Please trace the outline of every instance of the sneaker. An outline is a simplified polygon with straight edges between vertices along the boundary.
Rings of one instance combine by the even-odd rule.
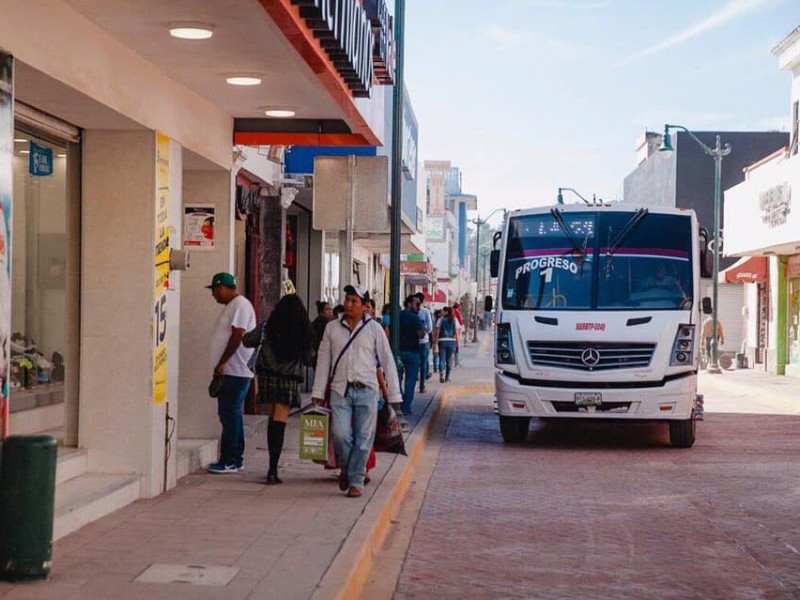
[[[222,474],[237,473],[240,469],[234,464],[224,464],[219,462],[213,464],[208,467],[208,472],[216,474]]]
[[[442,372],[441,371],[439,377],[440,383],[444,383],[445,381],[445,374]]]
[[[420,387],[419,391],[420,393],[424,393],[426,392],[426,388],[423,386],[421,387]]]

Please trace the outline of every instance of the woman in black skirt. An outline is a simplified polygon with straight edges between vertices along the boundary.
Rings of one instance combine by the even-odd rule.
[[[300,406],[300,385],[303,381],[305,368],[313,363],[313,350],[314,336],[305,306],[296,294],[288,294],[281,299],[265,323],[245,335],[242,342],[245,347],[260,347],[255,366],[258,390],[256,403],[257,413],[268,415],[267,442],[269,457],[269,466],[266,483],[270,485],[282,483],[278,475],[278,464],[284,441],[285,429],[290,410]]]

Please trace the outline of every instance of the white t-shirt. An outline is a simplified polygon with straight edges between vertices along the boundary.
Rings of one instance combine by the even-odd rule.
[[[241,328],[247,332],[253,330],[256,326],[256,319],[254,310],[252,305],[246,297],[239,295],[226,305],[215,322],[210,341],[210,358],[212,362],[212,369],[217,365],[226,348],[232,332],[232,327]],[[225,365],[224,374],[232,376],[253,378],[254,374],[247,365],[255,349],[240,346]]]

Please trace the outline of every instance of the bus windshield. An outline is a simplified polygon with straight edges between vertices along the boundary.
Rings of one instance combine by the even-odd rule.
[[[693,303],[691,218],[687,216],[612,211],[599,213],[557,212],[552,213],[517,217],[510,220],[502,296],[505,309],[584,310],[689,310]]]

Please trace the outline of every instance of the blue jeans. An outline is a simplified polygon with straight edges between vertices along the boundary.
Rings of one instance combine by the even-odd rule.
[[[424,388],[426,380],[430,372],[429,356],[430,354],[430,343],[424,343],[420,342],[420,371],[419,376],[421,388]]]
[[[218,413],[222,428],[219,462],[226,465],[234,465],[242,467],[245,444],[243,417],[243,407],[252,379],[250,378],[224,375],[221,391],[218,396]]]
[[[456,345],[456,341],[438,341],[440,364],[440,372],[445,370],[445,377],[448,381],[450,378],[454,354],[455,356]]]
[[[337,462],[342,471],[347,473],[350,486],[363,488],[367,462],[376,434],[378,406],[381,392],[370,388],[358,389],[348,386],[344,397],[333,391],[331,392],[332,432]]]
[[[404,383],[402,391],[402,396],[403,400],[401,410],[405,413],[410,414],[416,385],[420,370],[420,351],[406,351],[400,350],[400,358],[404,368]]]

